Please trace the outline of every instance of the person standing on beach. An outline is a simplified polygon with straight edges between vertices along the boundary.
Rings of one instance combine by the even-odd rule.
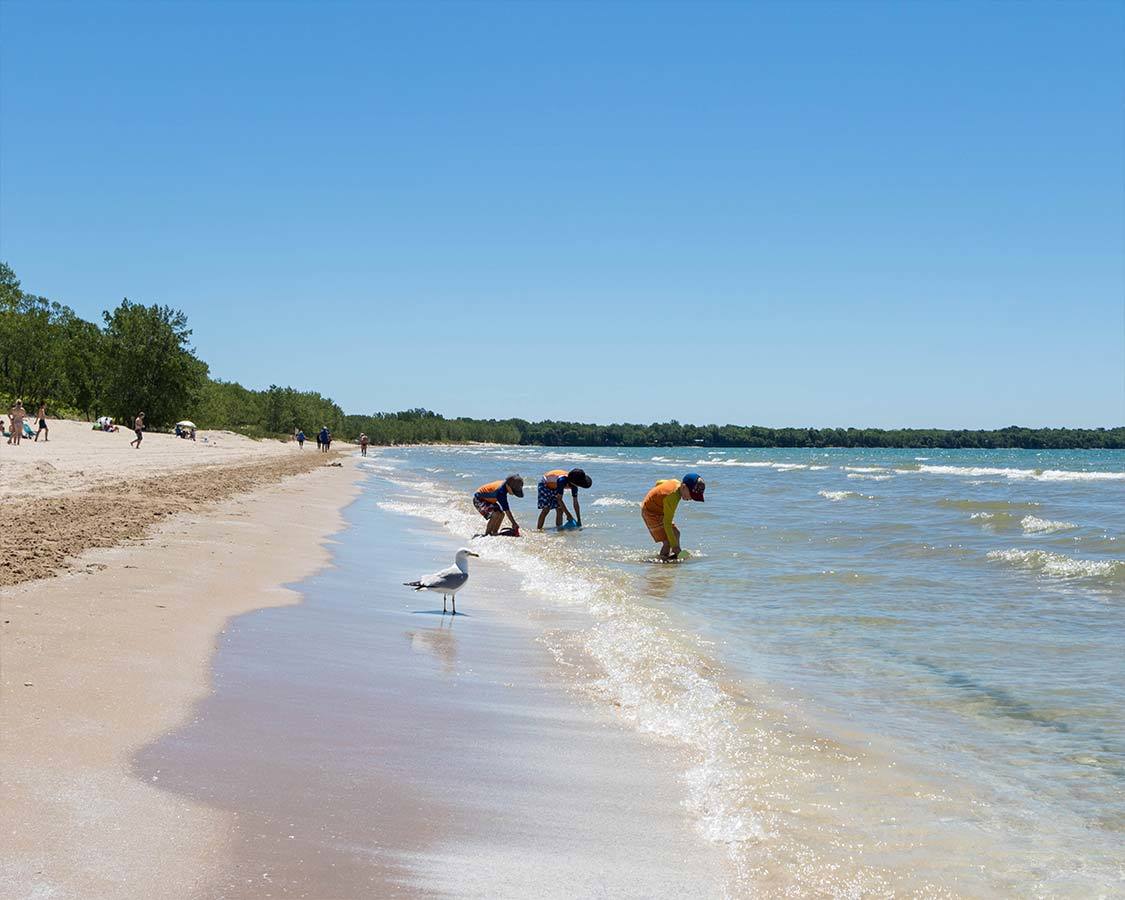
[[[361,451],[361,456],[366,457],[367,455],[367,450],[369,443],[369,438],[365,433],[361,433],[359,440]]]
[[[300,429],[298,429],[295,434],[295,437],[300,449],[303,449],[303,445],[306,439],[304,432]]]
[[[326,453],[329,451],[331,440],[331,434],[326,425],[324,425],[318,435],[318,446],[321,450],[321,451]]]
[[[33,441],[37,442],[41,433],[44,435],[44,443],[48,442],[49,438],[48,436],[49,432],[45,415],[45,403],[41,403],[36,415],[37,421],[37,430]]]
[[[680,480],[669,479],[658,481],[645,497],[641,507],[642,517],[654,541],[661,544],[660,558],[666,560],[675,559],[680,552],[680,532],[672,521],[681,499],[689,499],[699,502],[704,502],[705,483],[698,474],[689,473]]]
[[[556,515],[556,527],[562,527],[564,513],[569,524],[577,519],[577,525],[581,526],[581,515],[578,497],[578,488],[591,488],[592,480],[581,468],[568,471],[559,469],[547,471],[538,482],[537,505],[540,511],[536,530],[542,530],[549,510],[555,509]],[[567,487],[571,491],[575,514],[572,516],[563,499]]]
[[[141,442],[143,438],[144,422],[145,415],[143,411],[140,411],[135,419],[134,426],[136,437],[133,441],[130,441],[130,446],[134,446],[139,450]]]
[[[15,403],[11,408],[9,412],[11,433],[8,442],[10,444],[19,445],[21,440],[23,428],[23,424],[26,413],[21,400],[17,399]]]
[[[473,496],[473,505],[488,522],[485,534],[491,537],[499,534],[500,526],[506,514],[511,524],[513,535],[519,536],[519,526],[511,512],[508,500],[508,493],[514,494],[518,498],[523,498],[523,479],[519,474],[508,475],[505,480],[491,482],[478,488]]]

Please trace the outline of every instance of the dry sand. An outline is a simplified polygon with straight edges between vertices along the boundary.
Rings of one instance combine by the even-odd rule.
[[[139,451],[129,446],[133,432],[104,433],[92,431],[88,423],[59,421],[52,424],[49,443],[24,440],[19,446],[0,445],[0,560],[0,586],[46,577],[61,570],[66,560],[92,547],[107,547],[144,534],[149,527],[169,515],[200,509],[203,505],[325,464],[328,458],[312,446],[300,451],[294,443],[254,440],[226,432],[200,432],[195,442],[163,434],[147,434]]]
[[[130,775],[131,754],[178,723],[208,689],[215,639],[228,617],[248,609],[295,602],[299,596],[280,585],[305,577],[328,561],[324,539],[341,525],[340,510],[355,492],[358,474],[351,463],[331,468],[314,448],[303,451],[224,435],[214,446],[151,434],[139,452],[128,447],[129,433],[101,434],[54,425],[50,446],[3,447],[5,529],[21,539],[4,541],[6,559],[61,536],[60,549],[35,558],[35,574],[51,574],[58,559],[72,551],[69,518],[85,523],[76,539],[90,546],[113,543],[124,534],[115,525],[140,507],[148,538],[81,554],[67,576],[0,589],[0,775],[5,811],[0,840],[0,882],[7,897],[184,896],[223,863],[230,816],[200,804],[179,801]],[[31,472],[46,461],[45,500],[13,500],[9,485],[34,496],[40,484]],[[51,533],[29,532],[27,523],[38,514],[58,528]],[[153,510],[193,509],[151,528]],[[22,502],[28,515],[17,520],[6,515]],[[315,469],[266,487],[262,484],[311,467]],[[87,515],[95,501],[105,509],[101,520]],[[24,454],[21,476],[8,461]],[[26,578],[29,562],[16,567],[16,579]],[[90,438],[115,444],[92,449]],[[125,478],[126,471],[149,477]]]
[[[36,441],[25,438],[15,447],[0,439],[0,496],[35,499],[102,487],[127,478],[162,475],[216,465],[257,463],[316,451],[315,442],[299,452],[296,443],[273,440],[259,441],[225,431],[199,431],[195,442],[166,434],[146,432],[140,451],[129,446],[135,432],[124,428],[114,433],[94,431],[91,423],[66,420],[49,420],[49,438]]]

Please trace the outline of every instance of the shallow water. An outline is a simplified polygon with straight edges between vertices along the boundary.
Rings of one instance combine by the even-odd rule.
[[[592,703],[617,703],[635,726],[688,753],[682,776],[684,804],[704,839],[725,844],[739,872],[732,893],[1086,896],[1123,893],[1122,831],[1125,826],[1125,695],[1121,647],[1125,638],[1125,452],[624,449],[587,448],[439,447],[387,450],[365,463],[388,484],[381,494],[384,509],[428,517],[463,537],[483,529],[469,501],[474,486],[519,470],[529,482],[526,499],[513,501],[525,538],[480,540],[480,551],[511,564],[543,602],[582,609],[587,625],[544,637]],[[709,483],[706,504],[683,503],[676,518],[692,558],[674,566],[651,563],[654,548],[639,517],[638,502],[656,479],[699,471]],[[546,468],[584,466],[595,485],[582,493],[583,531],[535,534],[535,480]]]

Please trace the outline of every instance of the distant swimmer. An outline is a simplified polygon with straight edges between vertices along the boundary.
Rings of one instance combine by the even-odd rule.
[[[366,433],[360,433],[359,442],[361,450],[361,456],[366,457],[369,443],[369,439]]]
[[[704,503],[705,482],[698,474],[689,473],[679,481],[672,479],[658,481],[642,501],[642,517],[654,541],[662,544],[660,555],[661,559],[675,559],[680,552],[680,532],[672,521],[681,499],[689,499]]]
[[[576,468],[569,471],[558,469],[552,470],[544,474],[538,483],[537,505],[540,511],[537,526],[537,530],[542,530],[549,510],[555,509],[556,514],[556,526],[562,527],[564,514],[569,523],[582,524],[578,495],[578,488],[590,489],[593,480],[581,469]],[[567,508],[564,499],[564,492],[570,488],[574,506],[574,517]]]
[[[484,535],[493,536],[499,534],[500,526],[506,514],[510,522],[514,536],[519,536],[519,527],[509,507],[508,494],[513,494],[518,498],[523,498],[523,480],[520,475],[514,474],[501,481],[494,481],[479,487],[473,496],[473,503],[478,512],[489,521]]]

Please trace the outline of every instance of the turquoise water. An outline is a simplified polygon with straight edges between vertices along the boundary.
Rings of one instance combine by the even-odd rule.
[[[544,603],[580,606],[588,613],[588,629],[543,637],[590,702],[613,702],[631,725],[652,734],[682,758],[684,804],[705,839],[726,843],[740,873],[738,889],[833,895],[903,892],[969,895],[1097,896],[1125,891],[1121,848],[1125,817],[1125,681],[1125,452],[632,449],[443,447],[387,450],[367,463],[387,483],[380,495],[386,509],[435,519],[466,538],[482,528],[469,500],[476,485],[519,470],[532,488],[513,505],[526,537],[478,539],[476,549],[509,562]],[[682,503],[677,517],[690,560],[657,565],[637,505],[656,478],[680,476],[692,469],[708,480],[707,503]],[[595,486],[581,494],[585,527],[581,532],[531,534],[536,517],[533,483],[548,467],[584,466]]]

